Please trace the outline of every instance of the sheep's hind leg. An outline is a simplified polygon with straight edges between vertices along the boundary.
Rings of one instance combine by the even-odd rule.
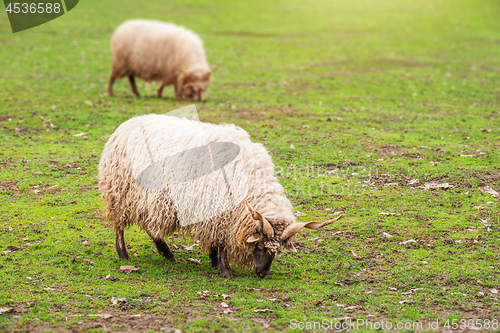
[[[159,254],[164,257],[168,260],[172,262],[176,262],[176,261],[175,257],[165,240],[161,238],[155,238],[148,233],[149,235],[152,239],[156,247]]]
[[[118,255],[121,260],[128,260],[129,258],[126,248],[125,242],[124,239],[124,231],[123,229],[121,230],[117,230],[116,233],[116,241],[115,245],[116,249]]]
[[[153,239],[153,241],[157,249],[159,254],[166,258],[168,260],[172,262],[176,262],[175,256],[174,255],[171,251],[167,243],[162,239]]]
[[[217,266],[221,272],[221,276],[227,278],[232,278],[233,276],[232,271],[231,271],[227,257],[226,249],[222,246],[220,246],[215,248],[218,255],[214,256],[213,257],[214,249],[213,247],[210,254],[210,256],[212,260],[212,265],[214,265],[214,257],[218,258],[217,259]]]
[[[128,77],[130,84],[132,88],[133,93],[138,97],[140,97],[140,93],[139,93],[136,85],[135,78],[133,75],[129,75]]]
[[[157,97],[160,98],[162,97],[163,90],[165,86],[163,83],[159,88],[157,92]]]
[[[113,94],[113,85],[116,78],[115,77],[112,73],[111,75],[107,86],[107,91],[109,96],[112,96]]]

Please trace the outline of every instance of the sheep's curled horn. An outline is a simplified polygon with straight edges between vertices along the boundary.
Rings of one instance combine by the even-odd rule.
[[[270,223],[257,211],[245,200],[245,203],[247,208],[255,222],[256,227],[257,231],[263,233],[269,238],[275,237],[274,236],[274,231]]]
[[[311,229],[317,229],[322,228],[327,225],[331,224],[336,221],[344,217],[345,215],[344,213],[336,218],[325,222],[315,221],[304,223],[297,222],[290,225],[284,230],[280,238],[282,241],[287,239],[291,237],[297,233],[303,228],[305,227]]]
[[[304,227],[315,230],[322,228],[337,221],[346,216],[343,214],[334,219],[323,222],[317,221],[313,221],[305,223],[297,222],[290,225],[284,230],[280,238],[283,241],[291,237],[300,231]],[[255,225],[258,232],[266,234],[270,238],[274,237],[274,231],[270,223],[257,211],[245,200],[245,203],[255,222]],[[250,238],[249,242],[255,241],[255,238]]]

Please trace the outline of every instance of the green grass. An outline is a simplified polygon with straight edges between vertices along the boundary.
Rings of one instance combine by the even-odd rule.
[[[346,317],[394,323],[438,320],[441,330],[447,319],[500,319],[499,291],[500,287],[499,200],[479,189],[488,186],[500,192],[500,5],[497,0],[349,1],[256,1],[245,3],[230,1],[86,1],[81,1],[70,13],[42,26],[12,35],[6,14],[0,18],[0,248],[0,306],[11,306],[14,312],[0,314],[0,331],[39,331],[64,328],[91,331],[153,331],[177,329],[184,331],[231,331],[290,330],[290,321],[318,321]],[[297,238],[299,254],[286,252],[274,261],[271,275],[261,280],[248,269],[234,267],[235,279],[221,279],[198,247],[191,253],[181,249],[174,250],[178,261],[175,265],[160,258],[145,232],[133,227],[126,232],[131,264],[142,268],[128,275],[118,272],[120,265],[113,247],[114,233],[105,216],[96,181],[99,156],[109,135],[124,121],[136,115],[166,112],[191,103],[175,101],[172,88],[166,89],[163,99],[154,98],[157,85],[137,81],[143,98],[134,98],[125,79],[115,84],[115,97],[108,98],[104,89],[110,70],[109,40],[114,28],[124,20],[137,17],[151,18],[183,24],[201,35],[211,64],[223,61],[204,102],[196,104],[203,122],[233,123],[247,130],[255,142],[263,143],[271,152],[280,180],[302,221],[327,219],[344,210],[348,216],[326,230],[302,232]],[[424,190],[425,184],[434,183],[454,185],[447,189]],[[193,240],[172,237],[168,243],[191,245]],[[127,297],[127,304],[110,305],[111,297]],[[225,301],[233,312],[224,314],[220,303]],[[112,314],[112,318],[98,318],[92,314]],[[195,265],[186,259],[198,258],[203,264]],[[269,308],[271,312],[257,313],[253,310]],[[209,290],[208,298],[196,293]],[[417,242],[399,244],[412,238]],[[119,280],[104,279],[109,274]],[[85,239],[94,245],[83,246]]]

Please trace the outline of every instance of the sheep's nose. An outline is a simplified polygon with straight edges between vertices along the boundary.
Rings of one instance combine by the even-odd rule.
[[[269,274],[269,271],[257,271],[256,274],[258,277],[263,278]]]

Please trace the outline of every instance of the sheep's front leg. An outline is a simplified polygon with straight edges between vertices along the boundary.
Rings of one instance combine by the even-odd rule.
[[[122,229],[120,230],[116,230],[116,241],[115,245],[116,249],[118,255],[121,260],[128,260],[129,258],[126,248],[125,242],[124,239],[124,230]]]
[[[227,278],[231,278],[234,276],[233,275],[228,262],[226,249],[222,246],[217,246],[219,247],[212,247],[211,251],[209,255],[212,261],[212,266],[217,267],[221,272],[221,276]]]
[[[211,261],[212,267],[217,268],[218,268],[218,262],[219,264],[218,255],[218,247],[214,246],[212,246],[210,250],[209,259],[210,257]]]
[[[132,88],[133,93],[138,97],[140,97],[140,95],[137,88],[135,80],[135,77],[133,75],[129,75],[128,77],[130,84]]]
[[[163,83],[159,88],[157,92],[157,97],[160,98],[162,97],[163,90],[165,86]]]
[[[174,255],[170,249],[167,243],[162,239],[153,239],[153,241],[157,249],[158,253],[164,257],[168,260],[172,262],[176,262],[175,256]]]

